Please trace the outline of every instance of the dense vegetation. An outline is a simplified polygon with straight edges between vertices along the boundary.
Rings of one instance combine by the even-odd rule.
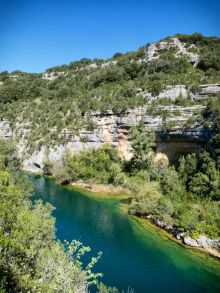
[[[195,238],[201,235],[205,235],[211,238],[218,238],[220,235],[220,175],[219,152],[219,137],[220,129],[219,125],[220,113],[220,99],[212,100],[203,114],[203,124],[215,123],[215,133],[213,138],[204,150],[198,154],[193,153],[181,158],[177,166],[167,166],[166,162],[160,161],[156,162],[154,153],[155,139],[154,133],[149,133],[146,135],[142,124],[131,129],[133,153],[133,158],[128,162],[121,161],[117,156],[116,151],[107,145],[98,150],[91,150],[85,151],[78,155],[72,155],[68,153],[64,156],[62,162],[53,163],[45,160],[45,172],[52,175],[60,182],[79,181],[106,184],[111,184],[115,186],[122,186],[133,193],[132,199],[129,207],[129,213],[141,216],[153,215],[168,225],[171,225]]]
[[[220,83],[219,65],[220,61],[220,39],[216,37],[205,37],[198,33],[191,35],[177,35],[180,40],[185,43],[186,49],[190,52],[198,53],[201,59],[195,68],[185,55],[180,55],[177,59],[175,55],[178,48],[174,47],[162,49],[157,53],[159,58],[146,63],[146,54],[149,44],[140,48],[135,52],[129,52],[125,54],[117,53],[111,59],[105,60],[96,59],[92,60],[86,59],[48,69],[46,74],[51,74],[56,78],[51,80],[42,79],[42,74],[29,74],[19,71],[15,71],[10,74],[6,72],[0,73],[0,82],[4,82],[0,86],[0,100],[1,112],[0,119],[7,119],[10,123],[12,130],[17,131],[21,127],[21,135],[28,140],[30,152],[44,145],[63,143],[68,139],[60,135],[61,130],[67,129],[73,134],[77,134],[78,129],[84,124],[92,128],[90,116],[91,111],[98,111],[105,113],[108,109],[122,114],[127,109],[146,104],[150,100],[143,94],[147,91],[156,96],[168,85],[184,84],[189,89],[194,92],[198,90],[198,85],[208,83]],[[172,37],[164,39],[168,44],[172,42]],[[88,113],[85,120],[84,112]],[[193,43],[196,47],[190,47]],[[191,103],[189,99],[185,103]]]
[[[102,274],[91,272],[93,266],[100,256],[92,258],[90,263],[83,267],[82,263],[80,259],[84,254],[90,250],[89,247],[85,247],[78,241],[67,242],[63,244],[55,239],[55,232],[54,219],[51,215],[53,208],[50,204],[43,204],[42,201],[37,201],[32,205],[30,198],[32,187],[26,177],[19,172],[20,162],[11,141],[6,142],[0,141],[0,248],[0,292],[75,292],[76,289],[86,292],[88,286],[97,282],[97,278]]]

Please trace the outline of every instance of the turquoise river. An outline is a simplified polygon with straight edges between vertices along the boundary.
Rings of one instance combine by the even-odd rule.
[[[204,292],[220,292],[220,262],[213,258],[203,253],[193,251],[185,248],[181,245],[159,234],[157,230],[141,224],[130,216],[120,208],[120,200],[115,198],[108,198],[97,196],[92,196],[82,192],[66,187],[57,185],[54,181],[38,175],[28,175],[35,187],[34,199],[41,199],[45,202],[49,202],[56,208],[53,214],[56,219],[57,238],[62,241],[66,239],[70,241],[74,239],[80,240],[85,245],[91,247],[92,251],[88,257],[95,255],[101,250],[103,253],[102,257],[94,267],[94,271],[103,273],[102,282],[108,285],[114,286],[126,292],[128,288],[133,288],[135,293],[166,292],[185,292],[189,293]],[[86,257],[83,261],[86,263],[88,261]]]

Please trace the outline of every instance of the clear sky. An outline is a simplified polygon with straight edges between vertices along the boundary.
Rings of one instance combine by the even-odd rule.
[[[177,33],[187,33],[200,32],[205,35],[215,35],[220,36],[220,0],[166,0],[162,1],[156,0],[82,0],[0,0],[0,71],[6,70],[11,71],[17,69],[29,72],[41,72],[48,68],[56,65],[63,64],[86,57],[91,58],[109,58],[116,52],[123,52],[134,50],[143,45]]]

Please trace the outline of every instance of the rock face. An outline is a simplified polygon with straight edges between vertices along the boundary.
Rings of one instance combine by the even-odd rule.
[[[102,115],[96,112],[91,115],[94,126],[94,130],[90,131],[85,129],[79,129],[79,135],[74,135],[67,130],[60,133],[61,136],[68,137],[68,143],[65,145],[59,145],[54,148],[49,149],[48,158],[53,161],[61,158],[65,151],[68,150],[74,154],[86,149],[99,149],[103,144],[108,144],[116,148],[121,158],[128,160],[132,157],[131,146],[131,138],[129,134],[130,127],[137,125],[142,120],[144,123],[146,133],[154,129],[157,134],[157,153],[161,153],[166,160],[171,162],[176,160],[181,155],[192,152],[199,152],[202,146],[208,141],[212,134],[212,129],[204,130],[202,126],[195,124],[187,128],[183,126],[195,111],[201,111],[203,107],[199,106],[187,107],[161,106],[160,108],[165,110],[170,113],[178,111],[178,116],[170,117],[166,119],[166,123],[175,122],[176,126],[171,129],[173,130],[166,131],[162,129],[164,122],[161,116],[152,116],[147,114],[148,106],[145,107],[137,108],[132,110],[128,110],[123,115],[113,113],[109,111],[106,115]],[[47,152],[43,146],[40,150],[36,151],[29,157],[25,157],[24,164],[24,169],[31,171],[31,170],[41,172]],[[13,136],[9,126],[5,121],[0,124],[0,136],[6,139]],[[21,154],[25,151],[25,142],[21,138],[18,148]]]
[[[30,156],[25,158],[23,167],[27,170],[42,171],[43,163],[46,157],[52,160],[60,159],[66,150],[76,153],[86,149],[98,149],[104,144],[108,144],[116,148],[121,158],[128,160],[132,157],[131,146],[131,138],[129,134],[130,127],[137,125],[142,120],[144,124],[146,133],[152,130],[156,131],[157,135],[157,158],[162,159],[166,163],[175,161],[181,155],[193,152],[199,152],[204,145],[212,136],[212,129],[204,129],[201,125],[194,123],[189,127],[184,126],[189,118],[202,111],[204,107],[199,105],[184,107],[171,105],[167,106],[157,105],[157,111],[164,111],[169,114],[165,121],[162,115],[157,115],[150,114],[149,109],[153,100],[163,98],[170,98],[172,101],[181,96],[186,98],[189,94],[184,85],[177,85],[168,87],[156,97],[152,97],[149,93],[143,93],[148,97],[149,101],[145,106],[132,109],[128,109],[125,113],[115,113],[109,111],[104,115],[97,111],[92,113],[90,118],[94,126],[94,130],[87,130],[86,127],[79,129],[79,135],[74,135],[67,128],[58,134],[68,139],[67,145],[57,145],[56,148],[51,147],[48,154],[45,148],[43,147]],[[220,92],[220,85],[201,85],[196,97],[204,98],[216,93]],[[0,123],[0,137],[7,139],[13,135],[9,125],[5,120]],[[21,139],[18,148],[21,155],[25,150],[25,140]],[[169,123],[173,124],[169,131],[164,131],[164,125]],[[23,135],[27,130],[24,125],[22,131]],[[87,117],[85,114],[85,122]]]
[[[205,84],[203,85],[199,85],[198,90],[194,93],[193,93],[188,90],[187,89],[185,85],[166,86],[166,88],[162,91],[161,91],[159,95],[154,97],[150,93],[146,92],[142,93],[146,98],[147,97],[151,100],[155,100],[159,98],[169,98],[173,101],[174,101],[179,97],[188,98],[186,97],[191,97],[192,100],[204,100],[216,94],[220,93],[220,84]]]
[[[169,98],[173,101],[174,101],[179,97],[181,96],[185,98],[187,97],[188,93],[185,86],[183,85],[176,85],[174,86],[167,86],[165,90],[159,94],[159,98]]]
[[[198,64],[199,60],[199,56],[196,52],[195,53],[187,50],[190,49],[195,49],[193,50],[196,51],[196,46],[192,45],[188,48],[186,48],[185,44],[180,41],[177,37],[175,37],[168,41],[164,41],[156,43],[153,43],[148,46],[146,53],[146,60],[147,62],[151,62],[151,61],[159,58],[160,56],[160,52],[163,50],[168,50],[172,48],[176,49],[174,56],[177,58],[182,57],[180,56],[184,55],[188,58],[189,62],[193,63],[195,67]]]
[[[65,74],[65,72],[45,72],[42,77],[42,79],[50,81],[52,81],[59,77],[60,76],[64,76]]]
[[[194,239],[189,236],[187,236],[183,237],[183,242],[187,245],[194,247],[197,247],[207,249],[219,249],[220,247],[220,243],[218,239],[213,240],[208,238],[209,237],[203,236],[201,235],[198,239]]]
[[[11,130],[10,126],[6,121],[2,121],[1,123],[0,121],[0,138],[4,139],[8,139],[8,138],[12,137],[13,134]]]
[[[178,231],[178,228],[171,226],[173,225],[168,225],[162,221],[157,219],[158,218],[152,215],[149,215],[145,217],[159,227],[164,229],[165,230],[169,233],[173,235],[176,239],[181,240],[185,244],[192,247],[202,248],[209,252],[210,250],[214,250],[216,251],[215,255],[219,257],[220,257],[220,252],[219,254],[220,246],[220,240],[218,239],[211,239],[203,235],[200,235],[198,239],[193,239],[193,238],[189,236],[185,236],[185,233]]]
[[[191,97],[195,100],[201,101],[207,99],[207,97],[213,96],[214,95],[220,93],[220,84],[207,84],[205,85],[201,85],[200,84],[198,92],[194,94],[191,93]]]
[[[209,96],[211,96],[215,94],[220,93],[220,84],[210,84],[206,85],[200,85],[200,93],[198,94],[205,96],[206,98],[207,94]]]

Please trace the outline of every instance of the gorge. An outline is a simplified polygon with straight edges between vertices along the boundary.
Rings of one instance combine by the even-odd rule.
[[[121,290],[131,288],[141,293],[159,291],[172,292],[219,292],[220,222],[220,37],[206,37],[199,33],[190,35],[178,34],[141,47],[136,51],[114,54],[111,59],[83,59],[47,69],[41,73],[30,73],[18,71],[0,73],[0,183],[1,193],[0,238],[2,245],[3,256],[0,262],[3,277],[2,286],[13,288],[16,282],[18,292],[32,288],[43,292],[52,286],[63,292],[66,285],[70,288],[68,292],[86,292],[88,286],[98,285],[100,274],[93,274],[93,265],[100,259],[99,250],[104,252],[103,261],[97,262],[98,270],[105,274],[103,280],[106,285],[114,285]],[[81,246],[80,240],[90,246],[97,256],[91,258],[83,255],[89,248]],[[34,184],[33,194],[31,198],[31,185],[27,178]],[[83,267],[90,258],[92,263]],[[45,201],[55,206],[56,211]],[[88,190],[77,190],[79,186]],[[91,287],[92,293],[97,288]],[[56,235],[54,224],[56,218]]]

